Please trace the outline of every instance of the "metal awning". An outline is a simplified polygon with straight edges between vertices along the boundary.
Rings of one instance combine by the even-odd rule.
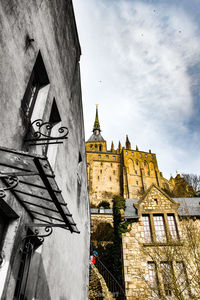
[[[0,190],[0,196],[3,197],[8,189],[17,199],[21,203],[31,216],[33,220],[39,222],[40,226],[61,227],[72,232],[80,233],[79,232],[70,213],[55,180],[55,176],[46,156],[33,155],[23,152],[0,147],[0,177],[2,182]]]

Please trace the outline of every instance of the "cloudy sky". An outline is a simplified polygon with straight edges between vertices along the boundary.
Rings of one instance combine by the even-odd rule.
[[[126,133],[128,135],[133,149],[138,145],[139,150],[144,151],[151,149],[153,153],[156,153],[159,167],[165,177],[169,178],[171,173],[174,177],[178,173],[191,173],[200,174],[200,20],[200,0],[142,0],[138,1],[130,0],[73,0],[77,24],[82,51],[81,68],[82,86],[86,140],[91,135],[95,114],[95,104],[99,104],[99,117],[103,136],[106,141],[109,149],[112,139],[116,148],[119,139],[124,146]]]

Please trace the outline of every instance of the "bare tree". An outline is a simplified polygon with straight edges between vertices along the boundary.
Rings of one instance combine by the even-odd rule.
[[[174,299],[181,299],[179,300],[192,299],[196,300],[200,298],[200,232],[199,223],[191,219],[183,219],[181,222],[182,228],[180,240],[174,241],[174,240],[162,245],[146,246],[141,246],[142,250],[146,257],[148,262],[148,267],[145,273],[141,271],[140,275],[145,282],[148,288],[151,292],[153,298],[162,299],[167,299],[169,295]]]
[[[199,194],[200,190],[200,176],[195,174],[190,174],[184,173],[180,175],[185,179],[188,184],[188,185],[192,186],[196,193],[197,191]]]

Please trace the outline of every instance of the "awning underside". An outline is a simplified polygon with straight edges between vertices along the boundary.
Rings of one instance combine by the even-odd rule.
[[[56,226],[68,229],[72,232],[80,233],[79,232],[69,211],[56,182],[52,169],[46,157],[40,156],[34,156],[26,153],[4,148],[0,148],[0,176],[2,179],[2,186],[8,186],[8,182],[4,175],[15,175],[19,181],[16,187],[10,190],[11,192],[26,209],[32,217],[35,220],[51,226]]]

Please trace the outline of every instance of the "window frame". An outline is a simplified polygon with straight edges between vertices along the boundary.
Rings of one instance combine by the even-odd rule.
[[[180,274],[183,274],[185,285],[183,290],[182,291],[180,287],[181,293],[182,295],[187,297],[187,300],[191,293],[187,272],[185,264],[183,261],[178,261],[175,260],[171,261],[147,261],[147,270],[148,280],[149,286],[152,292],[152,297],[159,296],[161,295],[161,292],[168,300],[168,298],[172,298],[172,300],[174,296],[173,292],[173,288],[171,285],[171,276],[175,276],[178,285],[182,284],[182,282],[180,282]],[[166,274],[164,265],[165,266],[169,266],[167,267],[171,275]],[[182,271],[178,272],[178,265],[179,263],[182,267]],[[150,271],[155,273],[151,277]],[[153,269],[148,268],[153,265]],[[152,285],[153,281],[155,281],[155,286],[154,284]],[[153,279],[152,281],[152,277],[154,277]]]
[[[149,215],[149,223],[150,229],[152,233],[152,241],[150,242],[146,242],[145,240],[144,244],[164,244],[176,243],[180,243],[180,238],[177,224],[176,219],[176,217],[174,213],[167,213],[169,212],[163,213],[156,212],[153,212],[149,213],[143,213],[141,217]],[[162,216],[163,220],[163,226],[165,233],[166,238],[162,241],[157,238],[156,233],[156,228],[154,220],[154,216]],[[173,216],[175,224],[177,234],[177,238],[172,238],[168,221],[168,216]],[[143,226],[144,228],[144,224],[142,219]]]
[[[39,97],[40,92],[42,92],[43,94],[42,93],[44,99],[43,104],[43,110],[38,110],[40,114],[44,112],[50,86],[50,82],[46,69],[41,53],[39,51],[34,65],[27,85],[25,91],[21,104],[22,117],[25,124],[27,125],[33,122],[33,118],[40,119],[41,119],[41,116],[35,117],[37,116],[37,112],[35,112],[36,108],[36,102],[40,100],[40,106],[38,103],[37,107],[41,106],[41,99],[38,99]],[[46,89],[45,93],[44,94],[44,89]]]

